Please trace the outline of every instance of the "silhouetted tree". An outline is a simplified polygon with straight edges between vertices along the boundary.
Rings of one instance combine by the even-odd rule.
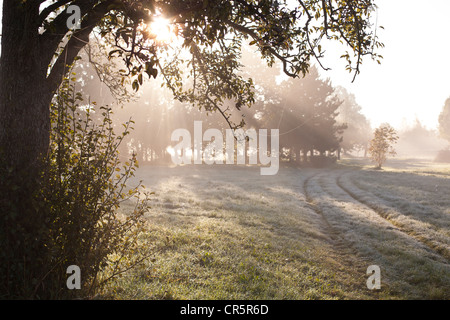
[[[317,70],[314,66],[304,79],[290,79],[285,81],[278,86],[277,98],[271,98],[272,103],[266,103],[261,120],[266,128],[280,128],[280,144],[285,150],[290,158],[299,161],[306,161],[308,153],[311,160],[317,155],[323,157],[338,150],[345,125],[339,125],[336,120],[338,114],[337,110],[341,102],[334,93],[334,89],[329,80],[322,80]]]

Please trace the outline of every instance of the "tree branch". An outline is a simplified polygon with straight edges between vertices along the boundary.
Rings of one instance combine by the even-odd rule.
[[[49,15],[52,12],[62,6],[74,0],[59,0],[54,3],[43,9],[39,16],[39,25],[41,25]]]
[[[70,31],[67,26],[67,20],[70,16],[66,11],[62,11],[51,23],[51,24],[44,33],[40,36],[40,40],[43,45],[46,49],[42,52],[47,55],[45,58],[50,63],[61,42],[69,31]],[[85,16],[100,10],[104,12],[103,15],[109,11],[105,11],[109,5],[115,1],[113,0],[106,0],[96,5],[95,6],[95,1],[83,0],[76,0],[71,3],[77,6],[80,8],[81,18]],[[82,23],[82,29],[76,32],[79,32],[88,25]],[[100,18],[96,21],[90,21],[95,24],[100,20]],[[59,0],[64,1],[66,0]]]
[[[288,64],[290,64],[290,60],[289,62],[285,57],[280,54],[273,48],[269,45],[268,44],[264,44],[264,46],[268,51],[282,62],[283,66],[283,72],[287,75],[294,78],[298,77],[298,75],[289,71],[288,68]],[[248,35],[254,40],[258,41],[262,41],[254,31],[246,27],[240,25],[229,20],[225,20],[224,22],[234,29],[238,31]]]
[[[83,21],[81,25],[81,29],[77,30],[70,38],[63,51],[59,56],[53,66],[47,78],[47,84],[55,91],[61,79],[67,71],[67,66],[72,64],[81,49],[88,43],[90,34],[97,24],[106,13],[109,12],[109,6],[113,0],[109,0],[104,2],[103,2],[93,8],[88,15]]]

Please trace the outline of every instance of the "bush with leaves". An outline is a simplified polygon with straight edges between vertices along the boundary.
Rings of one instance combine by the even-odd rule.
[[[49,153],[45,158],[40,182],[41,186],[36,198],[36,214],[45,222],[37,224],[41,229],[34,241],[39,243],[39,253],[25,265],[14,266],[21,261],[10,261],[12,271],[16,270],[29,275],[9,277],[10,285],[22,285],[21,294],[16,298],[37,298],[50,299],[73,298],[88,298],[94,296],[105,282],[131,268],[148,256],[148,248],[139,244],[139,238],[145,226],[143,215],[148,209],[149,194],[144,191],[141,183],[132,189],[126,186],[128,180],[133,177],[138,164],[134,155],[124,164],[120,163],[118,148],[124,137],[130,133],[132,121],[125,122],[123,132],[119,135],[115,134],[111,117],[111,108],[101,106],[99,115],[88,106],[82,106],[82,95],[76,92],[74,83],[67,79],[60,87],[50,108],[52,126]],[[69,275],[65,272],[70,265],[77,265],[81,271],[81,290],[69,290],[65,284]],[[134,210],[127,214],[120,214],[119,206],[126,201],[134,201]],[[19,278],[23,284],[17,284]]]

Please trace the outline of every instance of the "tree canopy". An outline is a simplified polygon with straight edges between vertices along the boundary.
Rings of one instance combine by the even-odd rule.
[[[338,125],[336,119],[338,114],[337,110],[342,102],[336,96],[330,81],[321,79],[316,67],[312,67],[309,74],[303,79],[289,79],[282,82],[277,89],[266,88],[265,99],[254,106],[260,109],[261,119],[258,125],[264,128],[278,128],[280,132],[280,146],[289,154],[288,158],[294,158],[298,161],[306,161],[308,151],[311,157],[316,153],[323,155],[327,152],[333,152],[338,150],[343,130],[346,125]]]
[[[276,0],[254,1],[239,0],[235,1],[213,0],[167,0],[157,1],[107,0],[99,1],[77,0],[60,0],[56,1],[27,1],[20,5],[30,18],[30,31],[39,32],[38,43],[48,68],[47,82],[57,85],[66,70],[66,65],[70,64],[77,58],[79,50],[87,43],[93,31],[110,47],[110,56],[120,56],[125,64],[121,74],[133,77],[133,86],[136,90],[142,82],[144,74],[152,78],[161,73],[179,100],[196,102],[207,110],[219,109],[225,99],[233,98],[238,109],[243,105],[252,103],[251,82],[237,75],[242,42],[247,40],[258,49],[264,59],[271,65],[277,60],[281,61],[284,73],[294,77],[307,72],[313,60],[320,64],[324,53],[322,43],[324,39],[338,40],[347,44],[350,50],[343,53],[342,58],[347,59],[347,69],[357,74],[364,56],[368,55],[375,59],[381,58],[373,50],[383,45],[378,40],[370,19],[375,9],[373,1],[315,0],[291,2]],[[178,37],[178,48],[170,44],[161,44],[158,40],[152,22],[165,18],[171,31]],[[80,7],[81,21],[79,29],[69,29],[67,22],[72,14],[66,8],[74,5]],[[188,89],[181,86],[188,75],[195,79]],[[185,55],[179,54],[181,49],[185,49]],[[184,73],[181,66],[188,68]]]
[[[193,104],[208,111],[217,111],[223,115],[231,127],[238,127],[242,122],[233,123],[230,114],[234,110],[254,103],[253,81],[239,74],[242,43],[247,42],[255,48],[270,66],[279,61],[285,74],[292,77],[305,75],[313,61],[326,69],[322,62],[328,41],[336,41],[345,44],[341,57],[347,61],[346,68],[356,76],[359,72],[362,61],[367,56],[378,61],[382,58],[377,52],[383,45],[378,39],[376,29],[371,20],[376,8],[373,0],[350,1],[346,0],[300,0],[296,1],[270,0],[259,1],[241,0],[97,0],[42,0],[16,1],[4,1],[0,77],[11,80],[0,85],[0,141],[7,163],[32,172],[39,155],[48,152],[50,123],[48,107],[55,92],[74,61],[78,59],[80,50],[94,38],[101,42],[105,49],[104,55],[111,59],[120,59],[121,68],[113,82],[117,89],[118,82],[131,81],[133,89],[138,90],[146,77],[162,77],[176,99]],[[161,42],[157,34],[161,27],[156,27],[161,20],[166,21],[166,26],[176,37],[170,42]],[[74,13],[68,7],[79,9],[80,23],[74,23]],[[224,102],[234,101],[233,108],[225,107]],[[23,131],[26,139],[16,135],[17,130]]]

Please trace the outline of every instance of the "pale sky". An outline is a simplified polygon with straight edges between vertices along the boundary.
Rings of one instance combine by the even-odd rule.
[[[362,111],[371,121],[374,127],[385,121],[398,128],[404,123],[412,124],[417,117],[421,122],[429,128],[435,128],[438,122],[438,117],[446,100],[450,95],[450,0],[374,0],[378,5],[378,24],[386,28],[378,32],[379,37],[386,47],[378,52],[384,56],[381,66],[367,58],[361,68],[361,73],[352,84],[352,75],[344,70],[345,65],[338,52],[333,55],[333,48],[325,48],[328,54],[324,63],[327,67],[331,67],[332,71],[320,72],[325,77],[329,77],[334,85],[340,85],[346,88],[356,96],[357,102],[362,106]],[[0,0],[0,15],[3,1]]]
[[[446,100],[450,95],[450,0],[374,0],[378,5],[378,24],[386,29],[378,31],[378,35],[385,46],[379,53],[384,56],[381,66],[367,58],[361,68],[361,72],[352,84],[352,76],[344,69],[345,65],[344,61],[337,63],[338,58],[332,57],[327,58],[326,66],[331,67],[333,71],[321,72],[324,77],[329,77],[334,85],[340,85],[346,88],[356,96],[356,100],[362,107],[362,111],[371,121],[372,125],[376,126],[383,122],[388,122],[395,127],[400,128],[404,122],[411,124],[415,121],[416,117],[426,126],[431,129],[437,127],[438,117]]]

